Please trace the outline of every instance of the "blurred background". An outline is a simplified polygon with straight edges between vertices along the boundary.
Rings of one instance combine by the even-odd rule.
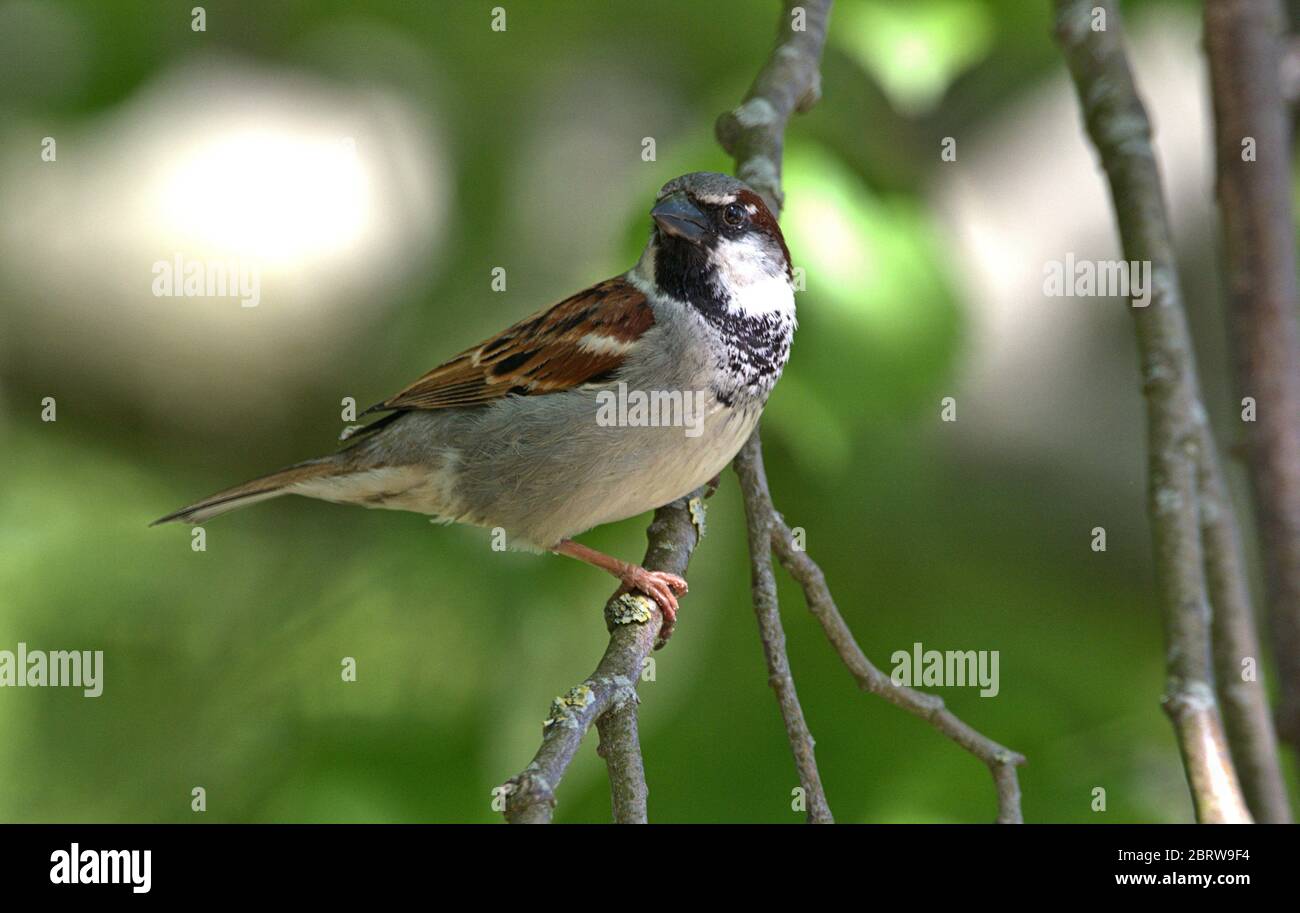
[[[0,0],[0,649],[104,650],[104,696],[91,701],[74,689],[0,689],[0,821],[498,821],[490,791],[531,759],[550,700],[590,673],[607,639],[599,613],[612,581],[570,559],[494,552],[487,531],[291,498],[211,521],[202,553],[181,525],[148,530],[147,522],[201,495],[335,446],[345,396],[364,407],[528,312],[631,265],[646,237],[654,191],[679,172],[730,169],[711,132],[716,114],[738,103],[772,44],[777,3],[506,3],[506,31],[491,30],[493,2],[207,2],[205,31],[192,31],[191,4],[88,0]],[[1118,258],[1108,199],[1051,34],[1046,0],[836,0],[823,72],[824,101],[787,132],[785,236],[807,279],[792,360],[764,418],[767,466],[778,507],[806,536],[865,652],[886,670],[895,649],[999,650],[1002,688],[994,699],[953,687],[940,693],[968,723],[1030,758],[1021,775],[1028,821],[1191,821],[1191,809],[1172,733],[1158,705],[1164,675],[1144,504],[1142,406],[1126,301],[1042,295],[1047,260]],[[642,733],[654,821],[801,821],[789,804],[796,778],[752,619],[742,508],[730,473],[713,501],[676,635],[642,690]],[[832,808],[840,821],[992,821],[995,798],[986,768],[921,722],[858,690],[779,571],[790,656]],[[1234,444],[1216,261],[1210,130],[1198,2],[1126,2],[1136,74],[1154,120],[1209,406],[1224,449]],[[153,264],[176,258],[256,261],[261,302],[246,309],[233,297],[155,297]],[[561,787],[557,821],[608,820],[608,784],[591,738]],[[647,516],[590,532],[583,541],[625,559],[642,554]],[[341,682],[341,658],[356,657],[358,681]],[[190,811],[195,786],[207,790],[207,813]],[[493,268],[507,269],[507,291],[490,290]],[[41,421],[42,398],[55,398],[57,421]],[[956,162],[940,160],[943,138],[956,139]],[[1090,548],[1096,526],[1108,531],[1104,554]],[[939,420],[950,395],[959,420]]]

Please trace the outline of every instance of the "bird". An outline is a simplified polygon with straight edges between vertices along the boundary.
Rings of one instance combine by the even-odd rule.
[[[651,597],[662,611],[661,642],[672,632],[686,580],[612,557],[575,541],[582,532],[668,504],[716,478],[749,438],[789,358],[796,322],[793,270],[788,249],[774,213],[750,186],[723,173],[695,172],[676,177],[661,188],[650,211],[650,235],[633,268],[572,295],[462,352],[360,414],[376,417],[344,434],[346,446],[210,495],[153,522],[201,523],[232,510],[288,494],[347,504],[417,512],[435,519],[501,530],[510,549],[568,555],[613,575],[626,591]]]

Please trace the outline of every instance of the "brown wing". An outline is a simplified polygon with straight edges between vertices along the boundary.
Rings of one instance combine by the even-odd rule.
[[[426,410],[476,405],[510,394],[531,395],[558,392],[603,379],[617,369],[655,319],[644,295],[621,276],[600,283],[514,325],[476,347],[462,353],[429,372],[393,396],[366,410]]]

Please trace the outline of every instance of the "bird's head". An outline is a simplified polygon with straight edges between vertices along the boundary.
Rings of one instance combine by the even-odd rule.
[[[765,310],[774,294],[783,299],[788,296],[793,277],[789,254],[777,221],[761,197],[743,182],[721,173],[697,172],[680,176],[663,186],[650,213],[655,225],[649,244],[656,284],[661,291],[699,307],[710,301],[732,311]]]

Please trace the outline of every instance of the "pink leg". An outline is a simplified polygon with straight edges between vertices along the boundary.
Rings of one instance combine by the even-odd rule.
[[[687,582],[679,576],[663,572],[647,570],[637,565],[624,562],[571,540],[563,540],[552,550],[558,554],[567,555],[606,571],[620,580],[627,591],[638,591],[654,599],[662,611],[664,618],[659,640],[668,640],[674,626],[678,607],[677,593],[687,593],[688,587]]]

